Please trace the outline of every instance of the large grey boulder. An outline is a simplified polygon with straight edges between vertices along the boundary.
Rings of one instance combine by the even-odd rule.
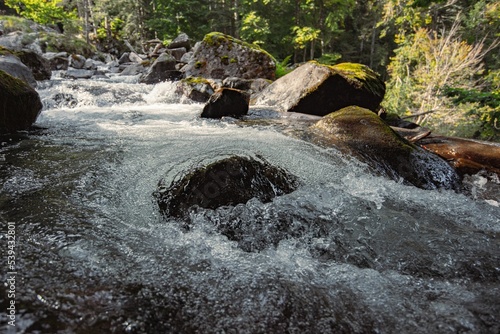
[[[185,48],[186,50],[190,50],[191,46],[190,39],[188,35],[184,33],[182,33],[176,37],[167,47],[167,49]]]
[[[34,77],[37,81],[50,80],[52,75],[51,65],[48,59],[45,58],[39,54],[33,51],[29,50],[23,50],[15,53],[23,63],[31,70]]]
[[[0,70],[2,70],[16,78],[20,79],[26,82],[33,87],[37,87],[37,83],[31,70],[17,57],[8,53],[4,55],[0,54]]]
[[[27,130],[36,120],[42,108],[42,104],[38,93],[28,83],[23,80],[15,78],[4,71],[0,69],[0,134],[8,134],[23,130]]]
[[[276,66],[272,57],[258,46],[249,44],[222,33],[215,32],[206,35],[202,41],[196,44],[193,50],[193,55],[188,64],[183,67],[181,71],[185,72],[185,76],[212,78],[213,79],[224,79],[227,77],[238,77],[246,79],[259,78],[274,79]]]
[[[154,62],[152,65],[141,78],[138,82],[149,84],[154,84],[165,81],[175,81],[181,79],[182,75],[175,67],[176,63],[176,59],[168,53],[162,53]]]
[[[276,107],[285,112],[295,112],[322,116],[351,105],[356,105],[376,112],[385,94],[385,84],[377,74],[365,65],[353,63],[344,63],[332,66],[323,65],[313,61],[305,64],[275,81],[259,93],[251,97],[250,105],[263,105]]]
[[[0,56],[5,56],[3,57],[11,56],[11,59],[4,59],[4,61],[18,63],[18,61],[22,62],[32,73],[33,78],[38,81],[49,80],[51,77],[52,72],[49,61],[45,58],[39,54],[31,50],[24,49],[22,50],[13,50],[0,46]],[[21,74],[20,78],[28,81],[32,80],[30,74],[26,72],[26,74]],[[13,69],[3,68],[8,72]],[[25,68],[21,71],[25,72]],[[14,75],[14,72],[10,73]],[[33,84],[32,82],[29,83]]]

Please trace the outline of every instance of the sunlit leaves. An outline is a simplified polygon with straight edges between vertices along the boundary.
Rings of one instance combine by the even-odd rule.
[[[242,26],[240,30],[240,34],[242,39],[246,41],[261,45],[265,43],[267,36],[271,34],[271,32],[268,20],[258,15],[256,11],[251,11],[245,15],[242,21]]]
[[[14,9],[21,15],[38,23],[43,24],[53,24],[76,18],[76,13],[73,11],[67,11],[62,5],[62,0],[6,0],[4,4]]]
[[[299,49],[303,49],[309,43],[315,40],[319,37],[321,30],[310,27],[302,27],[296,26],[292,28],[292,30],[295,35],[294,42],[297,46]]]

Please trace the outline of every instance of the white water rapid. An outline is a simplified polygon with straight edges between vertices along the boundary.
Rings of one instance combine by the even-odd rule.
[[[2,285],[0,333],[399,333],[500,333],[500,212],[498,192],[485,200],[473,197],[494,182],[480,175],[471,178],[472,196],[448,191],[427,191],[369,174],[362,163],[300,139],[301,120],[242,123],[232,119],[208,120],[198,118],[203,106],[178,98],[173,82],[150,86],[123,79],[71,81],[56,79],[39,84],[38,90],[45,107],[36,124],[42,129],[21,139],[0,144],[1,274],[5,283],[8,277],[7,233],[9,225],[15,232],[15,298],[8,297],[9,285]],[[303,184],[294,192],[264,204],[257,200],[216,210],[200,210],[192,214],[193,227],[185,232],[181,223],[161,216],[152,194],[161,178],[171,180],[194,166],[232,155],[259,156],[297,176]],[[219,222],[237,222],[246,234],[242,242],[230,241],[213,227]],[[4,317],[12,299],[16,301],[15,328]],[[275,114],[262,108],[250,110],[254,117]]]

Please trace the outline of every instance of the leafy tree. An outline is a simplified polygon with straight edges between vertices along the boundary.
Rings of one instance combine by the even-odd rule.
[[[146,21],[147,26],[159,39],[166,40],[176,37],[179,33],[183,32],[187,34],[192,38],[200,40],[206,33],[210,31],[207,14],[209,9],[206,1],[190,0],[157,0],[153,2],[152,12],[150,16]]]
[[[56,24],[60,22],[64,22],[75,19],[76,15],[74,11],[67,11],[62,5],[62,0],[5,0],[6,5],[16,10],[16,12],[22,16],[41,24]]]
[[[426,28],[421,28],[416,31],[411,40],[407,39],[396,51],[388,68],[391,77],[387,84],[387,91],[385,103],[386,108],[405,114],[415,115],[415,121],[420,124],[425,124],[435,128],[446,128],[453,129],[454,125],[466,121],[470,113],[458,110],[450,99],[445,97],[445,93],[451,88],[470,91],[479,89],[482,82],[478,79],[483,72],[483,60],[486,53],[490,51],[491,47],[485,49],[483,42],[471,45],[462,40],[459,32],[460,22],[457,20],[454,26],[448,31],[439,34]]]
[[[256,11],[251,11],[246,14],[241,22],[242,26],[240,30],[240,37],[246,41],[254,43],[260,45],[264,44],[268,37],[271,33],[269,22],[266,18],[261,17]]]

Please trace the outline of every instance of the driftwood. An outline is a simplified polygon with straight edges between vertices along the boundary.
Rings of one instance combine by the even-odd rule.
[[[391,126],[391,128],[401,136],[403,137],[410,142],[414,143],[430,135],[431,131],[425,128],[420,127],[412,129],[397,127]]]
[[[452,164],[460,175],[471,174],[475,174],[483,170],[488,172],[495,173],[500,177],[500,145],[495,143],[455,137],[449,137],[437,135],[429,135],[417,141],[414,143],[425,149],[435,153],[448,161]]]

